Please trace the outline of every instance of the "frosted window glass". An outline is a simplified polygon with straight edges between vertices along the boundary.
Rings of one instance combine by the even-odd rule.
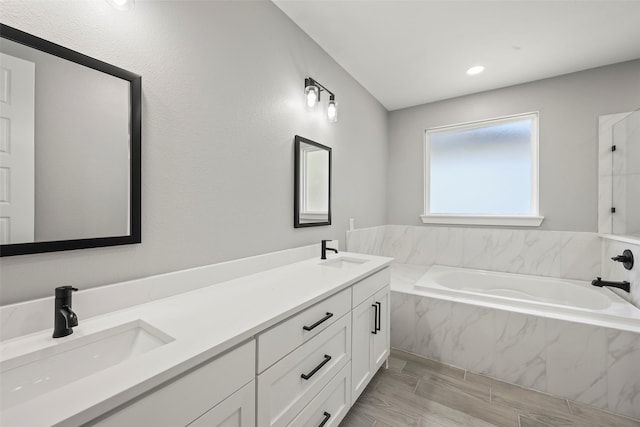
[[[476,127],[429,132],[430,154],[430,213],[437,214],[523,215],[531,214],[531,196],[532,186],[531,131],[533,118],[528,117],[492,124],[480,125]]]

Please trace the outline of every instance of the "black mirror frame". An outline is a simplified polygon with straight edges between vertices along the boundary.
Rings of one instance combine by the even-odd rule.
[[[27,33],[0,23],[0,37],[10,40],[96,70],[130,82],[130,100],[131,104],[130,117],[130,157],[131,161],[130,170],[130,229],[128,235],[39,242],[23,243],[0,245],[0,257],[61,251],[90,248],[132,244],[141,243],[141,76]]]
[[[294,177],[294,228],[298,228],[318,226],[331,225],[331,202],[332,150],[331,148],[295,134],[294,147],[295,156]],[[301,160],[300,155],[300,146],[302,142],[322,149],[328,151],[329,159],[328,165],[329,171],[328,178],[329,180],[328,187],[328,212],[327,221],[315,222],[310,222],[300,223],[300,181],[299,177],[300,173],[300,164]]]

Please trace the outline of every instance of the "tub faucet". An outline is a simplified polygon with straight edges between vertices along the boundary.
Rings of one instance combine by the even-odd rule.
[[[633,253],[628,249],[624,249],[623,254],[610,258],[614,261],[622,263],[624,268],[628,270],[632,269],[634,264],[634,260]]]
[[[590,283],[594,286],[602,287],[605,286],[618,288],[630,293],[630,282],[626,281],[618,282],[609,281],[605,281],[600,277],[599,276]]]
[[[77,316],[72,309],[72,292],[79,290],[71,286],[64,286],[55,288],[54,319],[54,327],[53,338],[63,337],[74,333],[72,328],[78,325],[78,320]]]
[[[321,243],[322,250],[321,253],[321,259],[324,260],[326,259],[326,254],[327,250],[335,252],[337,255],[338,251],[339,250],[332,248],[327,248],[325,244],[331,240],[322,240]]]

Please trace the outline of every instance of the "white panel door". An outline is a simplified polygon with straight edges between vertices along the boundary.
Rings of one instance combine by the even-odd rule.
[[[0,244],[34,242],[35,190],[34,156],[35,112],[35,63],[5,54],[0,54]]]

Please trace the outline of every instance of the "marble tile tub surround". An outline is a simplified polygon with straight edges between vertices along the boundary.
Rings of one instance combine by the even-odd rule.
[[[631,286],[631,292],[627,293],[621,290],[611,289],[616,293],[638,307],[640,307],[640,243],[636,244],[614,240],[607,238],[603,238],[602,247],[601,275],[605,280],[620,281],[626,280],[630,282]],[[631,270],[624,269],[621,263],[612,261],[612,257],[622,254],[625,249],[631,250],[634,256],[635,264]]]
[[[347,247],[350,252],[356,252],[393,257],[396,263],[429,266],[434,264],[515,273],[583,280],[591,280],[600,274],[601,264],[600,238],[596,233],[484,228],[411,226],[388,225],[347,232]]]
[[[157,300],[274,268],[311,258],[320,254],[320,244],[306,246],[194,268],[83,290],[81,282],[71,284],[81,289],[73,295],[73,306],[81,321],[88,318]],[[53,295],[55,286],[60,286],[52,284],[51,297],[13,304],[0,307],[0,342],[52,327]],[[331,241],[332,247],[338,247],[338,240]]]
[[[525,387],[552,394],[634,418],[640,417],[640,334],[601,327],[500,310],[392,291],[391,305],[391,343],[392,347]]]

